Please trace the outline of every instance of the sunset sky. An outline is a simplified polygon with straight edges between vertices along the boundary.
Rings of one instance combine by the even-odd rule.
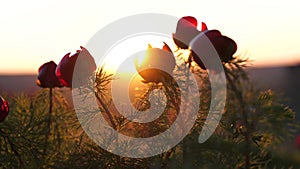
[[[35,0],[17,1],[18,0],[4,1],[0,0],[0,18],[1,22],[0,33],[0,60],[0,74],[30,74],[37,73],[38,66],[53,59],[57,64],[63,56],[69,52],[73,53],[78,49],[80,45],[84,46],[91,37],[99,30],[106,25],[123,17],[141,13],[161,13],[171,15],[178,17],[189,15],[195,16],[200,23],[202,21],[207,23],[209,29],[218,29],[225,35],[229,36],[237,42],[239,48],[237,54],[241,54],[249,58],[252,62],[253,66],[270,66],[300,64],[300,47],[299,43],[300,35],[300,20],[299,3],[295,0],[275,1],[267,0],[261,1],[257,0],[245,1],[229,0],[225,1],[177,0],[153,0],[149,1],[131,0],[108,0],[104,1],[96,0],[67,0],[63,1],[53,0],[49,0],[39,1]]]

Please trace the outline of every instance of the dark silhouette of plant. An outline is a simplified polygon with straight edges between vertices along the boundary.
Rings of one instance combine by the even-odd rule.
[[[38,70],[38,78],[36,82],[38,86],[42,87],[43,88],[49,88],[49,111],[48,116],[47,131],[45,134],[45,145],[43,150],[44,154],[47,154],[47,146],[50,133],[51,129],[52,118],[53,96],[53,88],[58,87],[62,87],[62,86],[55,74],[55,70],[57,66],[55,62],[52,61],[42,64]]]
[[[169,72],[165,72],[152,69],[138,73],[143,79],[132,100],[133,104],[139,111],[146,110],[151,106],[157,106],[163,102],[166,107],[161,117],[148,125],[138,124],[120,115],[112,100],[112,96],[109,89],[112,81],[116,80],[103,67],[96,69],[96,65],[89,52],[83,47],[73,55],[67,54],[57,66],[54,62],[47,62],[40,67],[37,84],[43,88],[32,96],[22,94],[10,96],[2,95],[8,100],[10,113],[8,117],[8,108],[1,97],[0,104],[0,117],[7,117],[0,125],[0,168],[131,168],[248,168],[299,168],[300,164],[293,155],[286,152],[286,144],[293,143],[292,140],[298,126],[295,120],[295,113],[290,109],[281,103],[279,98],[271,90],[263,91],[256,89],[247,76],[246,65],[248,61],[238,56],[233,56],[237,48],[236,43],[231,39],[223,35],[217,30],[208,30],[206,24],[202,23],[202,29],[197,31],[197,21],[195,17],[188,16],[180,19],[173,37],[175,43],[178,47],[177,51],[172,51],[165,42],[163,49],[154,48],[161,52],[149,54],[150,63],[137,64],[138,71],[142,71],[150,65],[155,64],[164,66],[166,60],[171,61]],[[176,119],[179,112],[180,98],[180,90],[189,90],[188,85],[191,79],[188,73],[194,73],[201,98],[196,98],[200,103],[200,107],[194,107],[198,110],[198,117],[193,127],[187,136],[177,145],[168,151],[150,158],[132,158],[117,156],[101,148],[87,136],[77,119],[80,115],[73,110],[72,102],[67,102],[65,94],[71,90],[58,89],[52,90],[56,87],[71,87],[72,91],[86,92],[96,97],[99,109],[94,112],[83,112],[90,116],[95,116],[99,112],[116,131],[135,137],[147,137],[155,135],[168,129]],[[209,74],[219,75],[221,69],[223,69],[227,83],[227,96],[226,105],[219,125],[213,134],[206,142],[199,144],[198,138],[208,117],[208,113],[211,106],[211,87]],[[221,67],[205,67],[202,61],[211,54],[201,45],[204,39],[199,34],[205,35],[215,49],[221,61]],[[149,96],[154,89],[160,89],[166,95],[155,93],[159,102],[154,102],[150,105]],[[181,89],[171,75],[176,75],[183,85]],[[117,146],[129,146],[125,143]],[[169,56],[162,56],[163,51]],[[81,58],[87,62],[80,62]]]
[[[49,111],[48,90],[43,89],[31,96],[23,94],[14,95],[14,96],[7,97],[10,103],[10,112],[12,112],[4,122],[0,126],[1,131],[0,138],[0,168],[53,168],[56,161],[62,161],[66,160],[67,156],[73,149],[75,144],[73,140],[74,138],[71,133],[75,129],[71,128],[77,123],[76,116],[69,106],[61,92],[56,90],[53,91],[53,98],[51,128],[49,128]]]

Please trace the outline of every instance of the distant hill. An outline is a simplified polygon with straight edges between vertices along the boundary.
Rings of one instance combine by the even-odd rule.
[[[275,91],[280,94],[283,94],[283,99],[284,103],[290,106],[294,111],[298,112],[299,116],[297,119],[300,120],[300,92],[298,88],[300,88],[300,65],[298,66],[284,67],[262,68],[250,68],[247,70],[252,81],[257,87],[264,90],[271,89]],[[32,93],[40,89],[36,84],[36,75],[6,76],[0,75],[0,93],[6,93],[10,94],[23,92],[26,93]],[[70,96],[70,92],[68,95]]]
[[[38,90],[39,88],[36,84],[37,75],[0,75],[0,94],[3,93],[11,94],[18,93],[32,93]]]

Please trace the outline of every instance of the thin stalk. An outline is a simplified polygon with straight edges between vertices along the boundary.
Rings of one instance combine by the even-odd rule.
[[[49,89],[49,111],[48,115],[47,130],[45,137],[45,143],[43,152],[45,156],[47,152],[47,147],[48,143],[51,130],[52,115],[53,99],[53,89],[51,86]]]
[[[104,102],[96,92],[95,95],[97,99],[100,103],[104,110],[107,115],[108,116],[112,126],[115,130],[117,130],[117,126],[114,121],[113,118],[113,117],[108,108]]]
[[[100,103],[104,110],[107,115],[108,116],[112,126],[115,130],[119,130],[117,128],[117,126],[114,121],[113,118],[113,117],[108,108],[104,102],[96,92],[95,95],[97,99]],[[121,165],[122,165],[121,162],[122,158],[121,160],[121,156],[117,156],[116,158],[118,167],[117,165],[116,167],[118,168],[122,168]],[[116,139],[118,139],[117,137]]]
[[[4,136],[7,140],[13,153],[14,153],[18,160],[19,166],[21,168],[25,167],[24,166],[24,164],[21,157],[19,153],[15,148],[15,144],[12,142],[11,138],[7,135],[6,134],[3,130],[0,129],[0,132],[3,136],[4,134]]]
[[[251,144],[250,138],[250,134],[248,120],[248,112],[246,108],[245,109],[246,102],[245,102],[243,97],[241,91],[239,91],[233,81],[230,77],[226,71],[225,72],[225,74],[230,86],[235,93],[237,97],[237,101],[238,100],[240,105],[242,109],[242,114],[244,119],[245,127],[245,132],[243,133],[245,138],[245,155],[244,153],[245,159],[245,169],[250,169],[250,142]],[[225,70],[227,69],[223,69]]]
[[[168,95],[170,100],[174,107],[176,111],[176,113],[181,113],[179,112],[180,110],[179,106],[175,99],[175,96],[173,96],[177,94],[175,92],[175,94],[173,93],[169,90],[167,82],[168,82],[168,81],[164,79],[162,83],[164,88],[165,88],[165,90],[167,94]]]

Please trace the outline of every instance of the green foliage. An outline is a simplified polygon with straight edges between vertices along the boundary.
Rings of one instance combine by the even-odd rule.
[[[31,96],[23,94],[11,96],[5,96],[10,104],[10,113],[6,120],[0,124],[0,168],[123,168],[254,168],[300,168],[299,155],[295,152],[290,155],[288,145],[292,142],[298,128],[298,124],[295,120],[295,113],[290,109],[281,103],[279,98],[271,91],[258,91],[250,82],[244,68],[244,60],[235,59],[231,63],[227,63],[224,67],[227,77],[227,97],[226,106],[220,123],[212,137],[202,144],[198,144],[198,138],[210,107],[211,91],[207,73],[196,66],[192,66],[193,73],[197,75],[200,84],[201,104],[196,122],[188,136],[172,149],[162,154],[150,158],[134,159],[114,155],[101,148],[90,140],[81,127],[77,119],[76,114],[65,98],[67,90],[54,89],[52,113],[49,113],[50,106],[49,101],[49,89],[43,89]],[[96,94],[101,101],[99,107],[102,112],[112,115],[111,124],[115,124],[116,130],[126,132],[128,128],[124,128],[129,121],[114,115],[111,109],[107,110],[111,105],[111,99],[107,91],[112,77],[101,68],[96,75],[95,88],[86,90]],[[141,91],[141,96],[146,98],[149,92],[153,87],[162,89],[167,95],[167,111],[176,115],[178,98],[178,86],[172,82],[168,82],[168,85],[160,84],[148,84]],[[167,129],[171,120],[168,113],[163,119],[152,125],[141,129],[145,131]],[[182,80],[188,83],[185,72],[189,67],[183,61],[176,69]],[[146,133],[137,132],[132,134],[138,137]],[[146,99],[138,99],[137,103]]]
[[[72,149],[71,134],[72,125],[76,119],[73,112],[68,107],[67,103],[59,91],[55,90],[53,100],[54,102],[51,116],[50,129],[49,126],[49,88],[41,90],[33,96],[23,94],[15,96],[9,97],[10,109],[10,114],[4,123],[0,124],[1,133],[0,137],[1,151],[0,165],[4,168],[48,168],[54,164],[58,160],[62,160],[66,158],[66,154]]]

